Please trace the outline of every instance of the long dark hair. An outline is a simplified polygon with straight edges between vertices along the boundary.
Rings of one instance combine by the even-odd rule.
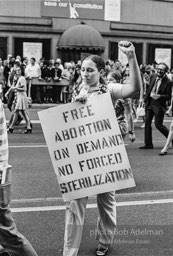
[[[103,70],[101,69],[105,70],[105,63],[103,59],[98,55],[91,55],[87,56],[84,60],[91,60],[95,63],[98,70],[99,71]],[[101,84],[105,84],[105,81],[101,75],[100,77],[100,82]]]
[[[98,70],[99,71],[103,69],[105,69],[105,63],[103,59],[98,55],[91,55],[87,56],[84,60],[91,60],[95,63]]]
[[[77,71],[77,69],[80,70],[81,69],[81,65],[80,64],[76,64],[75,71],[73,77],[73,82],[75,83],[80,75],[79,74]]]

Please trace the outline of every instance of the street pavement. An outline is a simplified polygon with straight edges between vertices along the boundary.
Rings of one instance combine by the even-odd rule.
[[[117,202],[117,228],[113,244],[108,255],[113,256],[129,256],[133,255],[142,256],[173,256],[173,245],[172,241],[173,231],[173,149],[170,149],[169,154],[165,156],[159,156],[159,153],[165,142],[165,138],[157,131],[153,124],[153,133],[154,149],[150,150],[140,150],[137,148],[143,144],[143,136],[144,130],[140,127],[143,121],[139,120],[135,125],[136,142],[132,143],[126,137],[125,142],[128,155],[135,179],[136,187],[118,191],[116,196]],[[49,107],[53,107],[54,105],[43,104],[41,105],[33,105],[29,112],[33,125],[33,134],[22,134],[25,124],[23,123],[15,127],[13,134],[9,134],[9,149],[10,151],[9,162],[13,167],[13,199],[11,206],[18,229],[28,238],[36,250],[39,256],[53,256],[62,255],[64,227],[65,205],[61,197],[56,177],[54,172],[37,113],[42,110]],[[96,196],[91,196],[88,200],[83,236],[79,253],[79,256],[85,256],[94,255],[94,251],[97,245],[97,241],[95,241],[96,229],[96,224],[98,213],[96,205]],[[172,118],[165,117],[165,123],[168,128]],[[6,119],[8,120],[10,116],[9,110],[5,108]]]

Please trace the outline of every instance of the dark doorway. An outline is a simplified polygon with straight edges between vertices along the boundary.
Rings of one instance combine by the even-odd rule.
[[[147,58],[148,56],[147,61],[148,62],[146,63],[151,64],[155,61],[155,49],[158,48],[164,48],[162,49],[166,48],[171,49],[171,57],[170,55],[171,59],[171,63],[170,67],[172,67],[173,65],[173,47],[172,45],[158,44],[148,44],[148,51],[147,51],[148,53]]]
[[[109,44],[109,59],[113,60],[114,62],[117,58],[118,60],[118,42],[114,42],[110,41]],[[136,55],[137,59],[139,65],[143,63],[142,59],[143,45],[144,44],[140,43],[132,42],[135,48]]]
[[[0,37],[0,58],[2,58],[2,60],[6,59],[7,57],[7,38],[5,37]]]

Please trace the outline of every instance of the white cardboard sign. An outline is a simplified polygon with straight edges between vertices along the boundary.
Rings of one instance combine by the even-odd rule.
[[[163,62],[167,64],[170,69],[171,63],[171,50],[172,52],[171,48],[156,48],[155,51],[155,59],[157,63]]]
[[[105,20],[112,21],[120,21],[121,15],[121,0],[105,0]]]
[[[67,201],[88,196],[126,188],[134,187],[135,183],[130,165],[124,144],[117,121],[109,92],[108,93],[89,98],[85,104],[77,102],[61,105],[41,111],[38,113],[52,162],[58,181],[64,202]]]

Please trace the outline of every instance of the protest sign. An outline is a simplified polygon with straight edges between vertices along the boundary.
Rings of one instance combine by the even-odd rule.
[[[41,111],[38,113],[54,169],[57,176],[60,188],[64,201],[67,201],[88,196],[136,186],[135,184],[132,172],[120,130],[117,121],[109,92],[89,99],[84,104],[77,102],[61,105]]]

